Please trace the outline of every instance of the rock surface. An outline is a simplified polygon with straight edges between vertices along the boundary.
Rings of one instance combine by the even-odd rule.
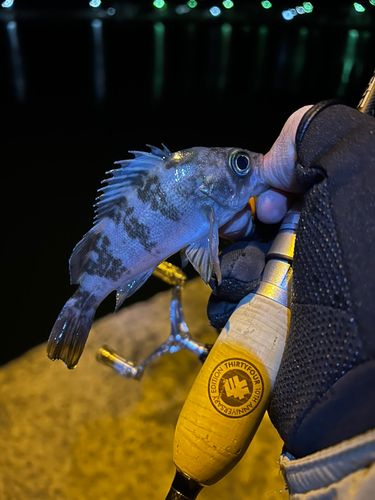
[[[126,358],[138,363],[169,336],[169,305],[171,293],[167,291],[158,294],[146,302],[137,303],[94,323],[87,345],[77,369],[69,372],[60,362],[50,362],[45,353],[45,345],[38,346],[21,357],[0,368],[0,500],[107,500],[146,499],[164,500],[173,478],[172,447],[174,428],[181,408],[201,365],[191,352],[184,351],[158,359],[147,369],[141,381],[125,379],[96,361],[95,356],[100,345],[108,344]],[[219,483],[202,491],[198,499],[235,500],[249,499],[268,500],[287,498],[277,464],[282,443],[266,416],[247,453],[238,466]],[[198,278],[188,282],[183,293],[183,304],[187,323],[193,337],[202,342],[213,343],[217,335],[208,325],[206,310],[209,291]]]

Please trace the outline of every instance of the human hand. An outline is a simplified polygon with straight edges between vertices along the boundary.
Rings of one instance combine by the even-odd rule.
[[[218,288],[212,283],[214,291],[208,304],[208,313],[211,325],[219,329],[224,327],[228,318],[233,312],[239,301],[259,285],[265,262],[265,257],[271,242],[259,241],[239,241],[249,236],[253,226],[253,220],[249,203],[242,211],[220,229],[220,234],[223,238],[238,242],[229,246],[219,257],[222,275],[222,285]],[[264,181],[271,187],[258,197],[256,207],[258,219],[263,223],[272,224],[280,222],[293,202],[293,194],[300,191],[295,176],[294,169],[297,157],[296,148],[296,132],[302,117],[311,106],[304,106],[290,116],[283,127],[279,136],[268,153],[264,157],[262,176]]]
[[[300,193],[301,189],[296,181],[295,172],[295,167],[297,159],[296,140],[296,132],[302,118],[313,105],[309,105],[301,108],[294,112],[288,119],[284,125],[279,136],[269,151],[264,157],[264,179],[270,185],[270,189],[260,195],[257,200],[257,216],[261,222],[271,224],[280,222],[293,202],[293,193]]]
[[[237,242],[229,246],[219,257],[222,275],[222,285],[218,288],[212,283],[213,292],[208,304],[208,314],[211,325],[218,329],[223,328],[236,307],[239,301],[259,285],[265,262],[266,254],[270,246],[270,241],[240,241],[249,236],[253,228],[253,220],[249,203],[242,211],[220,229],[220,234],[223,238]],[[301,190],[296,181],[294,169],[297,157],[296,148],[296,132],[302,117],[311,106],[304,106],[290,116],[283,127],[279,136],[268,153],[264,157],[262,176],[264,181],[271,187],[258,197],[256,206],[257,216],[262,223],[273,224],[280,222],[293,202],[293,195]]]
[[[295,193],[302,192],[296,181],[294,170],[297,157],[295,136],[299,124],[303,116],[312,106],[311,105],[300,108],[290,116],[283,127],[279,136],[271,148],[269,152],[265,154],[263,166],[263,180],[271,187],[267,191],[258,196],[256,205],[257,217],[262,223],[272,224],[280,222],[293,203]],[[224,226],[220,230],[220,235],[224,238],[234,241],[237,241],[247,236],[250,232],[252,228],[252,217],[249,204],[246,207]]]
[[[373,119],[345,106],[322,103],[312,108],[304,117],[296,149],[295,134],[303,114],[301,110],[290,117],[274,145],[265,157],[264,177],[272,188],[257,199],[257,217],[264,222],[275,222],[283,217],[292,192],[304,192],[304,203],[297,235],[293,273],[290,330],[269,410],[272,421],[286,444],[286,449],[296,457],[302,457],[341,442],[375,427],[375,387],[372,382],[375,378],[375,338],[373,334],[375,315],[372,298],[375,294],[375,211],[375,123]],[[241,280],[242,274],[236,276],[236,266],[228,262],[228,278]],[[220,304],[220,290],[216,290],[215,301]],[[248,266],[254,266],[249,257]]]

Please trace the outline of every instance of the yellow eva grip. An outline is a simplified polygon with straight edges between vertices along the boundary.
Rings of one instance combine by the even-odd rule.
[[[298,209],[288,213],[267,256],[268,260],[261,283],[256,292],[250,294],[241,301],[219,336],[204,364],[188,396],[177,423],[174,442],[173,459],[178,471],[201,485],[211,485],[218,481],[234,467],[244,454],[254,435],[267,408],[282,356],[289,325],[289,290],[292,272],[291,264],[293,255],[296,228],[299,214]]]

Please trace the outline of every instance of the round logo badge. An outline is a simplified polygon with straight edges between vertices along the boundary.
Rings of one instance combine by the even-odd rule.
[[[262,377],[257,368],[252,364],[244,359],[238,358],[230,358],[219,363],[212,372],[209,381],[208,389],[210,401],[214,407],[220,414],[232,418],[240,418],[245,416],[254,411],[260,402],[262,398],[264,390],[264,385]]]

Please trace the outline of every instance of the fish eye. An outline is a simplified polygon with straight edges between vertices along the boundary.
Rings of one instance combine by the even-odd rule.
[[[230,157],[230,165],[233,170],[237,175],[242,176],[247,175],[251,170],[251,161],[249,155],[244,151],[235,151]]]

